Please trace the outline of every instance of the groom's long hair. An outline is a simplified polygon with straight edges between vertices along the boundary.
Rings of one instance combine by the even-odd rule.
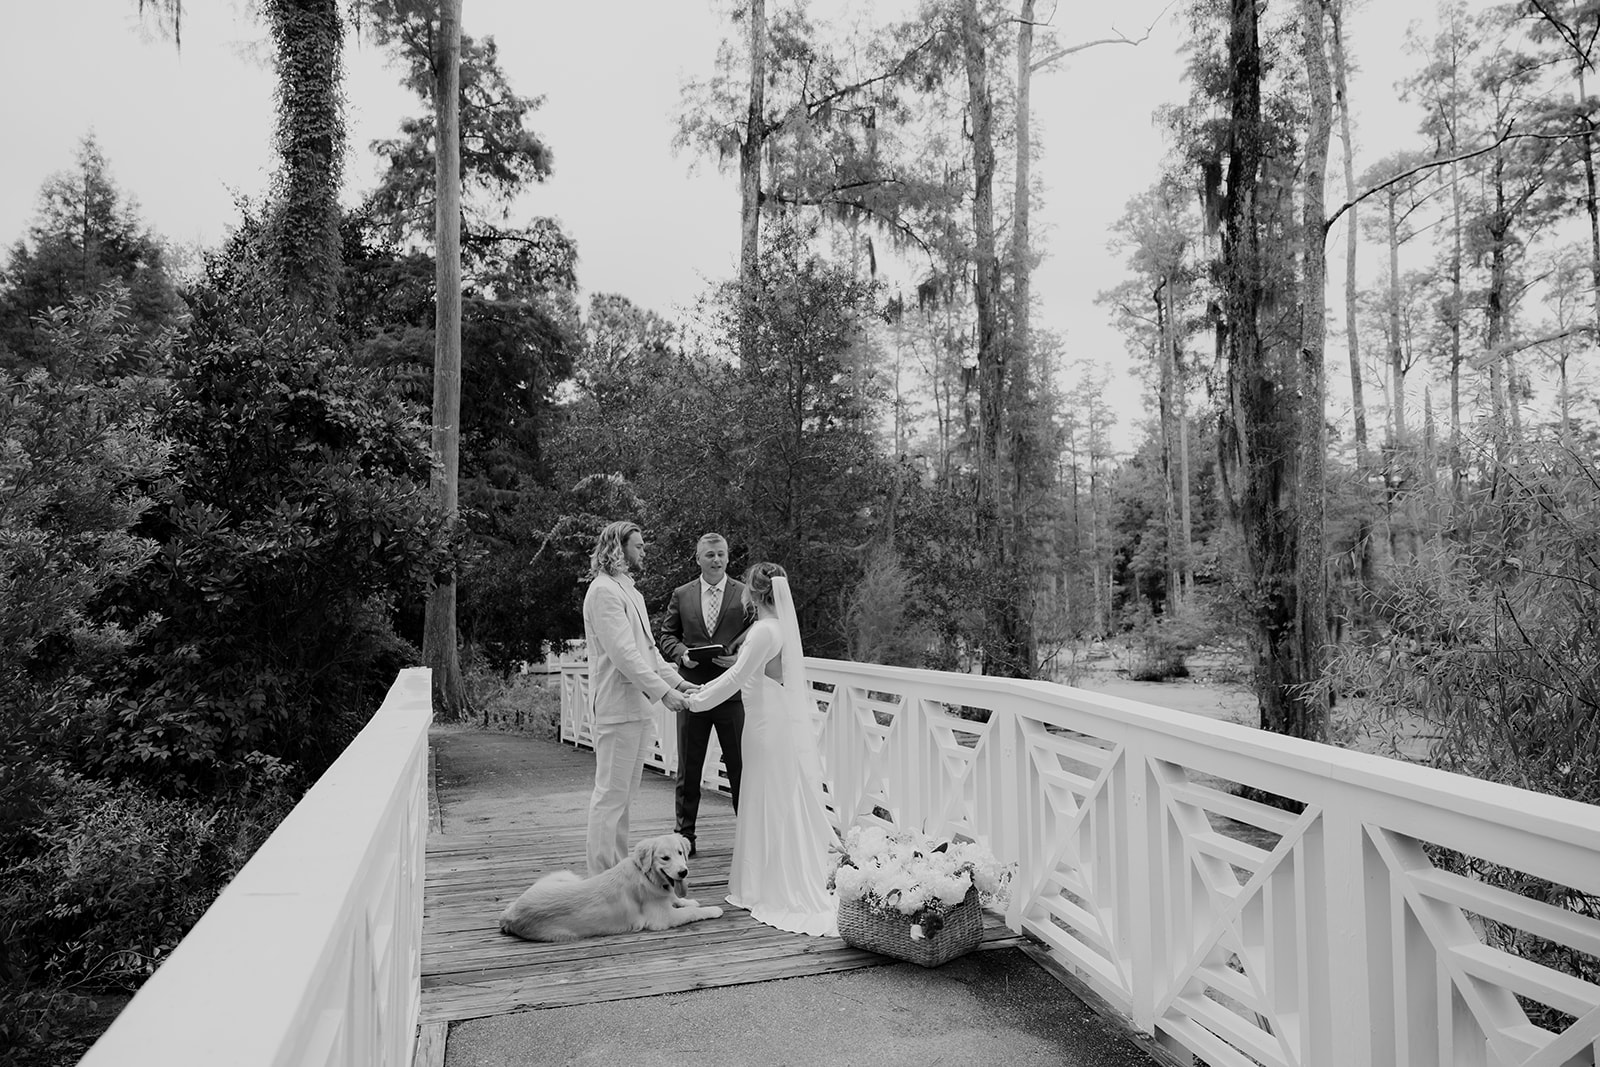
[[[603,528],[598,537],[596,545],[592,553],[588,575],[591,580],[601,574],[613,575],[625,565],[623,546],[632,534],[641,530],[636,523],[628,521],[615,521]]]

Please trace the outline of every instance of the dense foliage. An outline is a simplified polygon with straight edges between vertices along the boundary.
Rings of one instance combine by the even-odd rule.
[[[730,538],[733,571],[769,558],[793,575],[809,652],[887,663],[1069,679],[1093,642],[1122,640],[1135,678],[1179,678],[1197,645],[1230,643],[1254,666],[1264,726],[1317,736],[1328,699],[1375,723],[1425,724],[1436,765],[1593,802],[1600,761],[1599,469],[1584,357],[1600,334],[1600,264],[1585,45],[1599,25],[1593,3],[1512,5],[1475,15],[1447,4],[1403,87],[1426,115],[1412,149],[1345,172],[1351,258],[1377,252],[1386,274],[1363,290],[1352,267],[1344,328],[1353,410],[1324,405],[1318,247],[1310,132],[1333,118],[1309,84],[1328,60],[1343,85],[1342,5],[1185,4],[1191,96],[1160,113],[1174,151],[1113,227],[1129,276],[1102,294],[1127,352],[1084,352],[1029,326],[1031,238],[1025,79],[1073,50],[998,0],[937,0],[889,25],[830,26],[790,3],[743,7],[712,75],[685,88],[679,144],[741,167],[741,277],[711,283],[694,310],[671,318],[614,293],[579,301],[578,247],[553,218],[517,216],[519,194],[551,175],[556,154],[531,126],[543,99],[514,90],[493,38],[462,38],[461,522],[451,531],[428,489],[435,336],[435,5],[421,0],[264,2],[279,72],[281,173],[181,284],[92,141],[41,192],[39,215],[0,273],[0,807],[0,1038],[36,1063],[69,1059],[85,998],[128,991],[150,972],[296,797],[361,727],[397,668],[416,661],[423,598],[440,573],[457,576],[459,627],[476,674],[507,672],[580,634],[583,583],[596,531],[619,517],[643,524],[651,552],[640,586],[653,609],[693,573],[693,543],[707,529]],[[352,212],[338,208],[343,147],[339,51],[353,18],[390,54],[421,109],[373,147],[383,172]],[[1128,454],[1116,454],[1102,364],[1129,355],[1145,374],[1151,415]],[[1493,870],[1484,876],[1574,908],[1561,888]],[[1304,652],[1325,624],[1336,656],[1328,673]],[[485,721],[521,717],[505,700],[483,696]]]
[[[327,346],[326,320],[272,299],[264,225],[247,215],[227,256],[215,256],[185,301],[194,314],[178,318],[169,303],[140,300],[136,292],[175,292],[154,255],[130,277],[109,268],[68,278],[68,302],[35,317],[0,349],[0,587],[7,605],[0,689],[0,1036],[26,1062],[76,1058],[100,997],[136,986],[181,937],[279,818],[368,718],[397,671],[417,657],[397,629],[401,607],[454,552],[426,487],[429,458],[425,424],[383,373]],[[4,295],[14,308],[47,251],[74,239],[47,210]],[[141,233],[130,214],[122,229]]]

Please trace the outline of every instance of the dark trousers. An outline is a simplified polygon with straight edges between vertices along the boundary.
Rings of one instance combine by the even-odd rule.
[[[743,705],[736,704],[731,707],[725,705],[704,713],[677,712],[678,763],[676,789],[676,831],[690,838],[696,837],[696,822],[702,790],[701,783],[710,736],[715,728],[731,788],[733,805],[737,812],[742,766],[740,739],[744,721]]]

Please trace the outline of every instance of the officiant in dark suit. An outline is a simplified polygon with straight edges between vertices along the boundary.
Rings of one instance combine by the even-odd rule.
[[[717,677],[734,664],[738,647],[752,621],[744,600],[745,586],[726,575],[729,553],[728,541],[718,533],[705,533],[695,546],[700,577],[673,590],[657,642],[663,657],[676,666],[684,679],[701,685]],[[731,789],[734,807],[737,812],[742,766],[740,741],[745,709],[738,693],[723,703],[703,713],[677,712],[678,763],[676,790],[676,831],[689,839],[693,855],[704,764],[712,729],[716,731]],[[728,653],[700,664],[688,652],[693,647],[721,644]]]

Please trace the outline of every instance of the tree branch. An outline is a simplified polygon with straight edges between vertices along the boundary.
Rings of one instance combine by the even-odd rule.
[[[1514,140],[1533,139],[1566,141],[1582,135],[1578,133],[1549,134],[1536,132],[1524,133],[1513,133],[1513,126],[1509,126],[1493,143],[1452,156],[1431,160],[1410,168],[1364,191],[1359,195],[1343,204],[1327,218],[1323,226],[1324,234],[1330,229],[1340,216],[1366,199],[1392,186],[1425,171],[1474,158],[1491,152]]]
[[[1595,326],[1586,324],[1580,324],[1552,333],[1517,341],[1505,342],[1467,361],[1469,366],[1475,369],[1480,369],[1496,359],[1516,354],[1525,350],[1576,336],[1592,336],[1595,332]]]
[[[1568,24],[1556,14],[1551,12],[1541,0],[1529,0],[1530,5],[1555,31],[1570,48],[1583,67],[1592,70],[1594,66],[1590,53],[1590,49],[1583,46],[1576,28]],[[1595,38],[1592,33],[1589,41],[1591,49]]]
[[[1141,44],[1151,36],[1155,27],[1171,8],[1177,0],[1170,0],[1167,4],[1150,24],[1139,38],[1135,39],[1114,28],[1115,36],[1062,47],[1042,58],[1031,63],[1029,67],[1030,73],[1039,71],[1044,67],[1065,57],[1097,46],[1109,44],[1124,44],[1135,46]]]
[[[886,179],[882,182],[854,182],[813,196],[796,196],[774,192],[762,194],[762,199],[791,206],[823,207],[833,205],[846,207],[881,221],[892,230],[899,233],[919,247],[930,259],[934,258],[933,248],[914,229],[899,218],[889,215],[859,200],[834,197],[833,193],[874,184],[881,184],[899,179]]]
[[[914,57],[931,46],[938,38],[934,34],[908,52],[888,71],[857,83],[841,87],[814,100],[806,100],[783,116],[770,123],[764,124],[760,133],[762,141],[769,135],[778,131],[799,111],[803,110],[808,117],[835,101],[857,93],[875,84],[898,77]]]

